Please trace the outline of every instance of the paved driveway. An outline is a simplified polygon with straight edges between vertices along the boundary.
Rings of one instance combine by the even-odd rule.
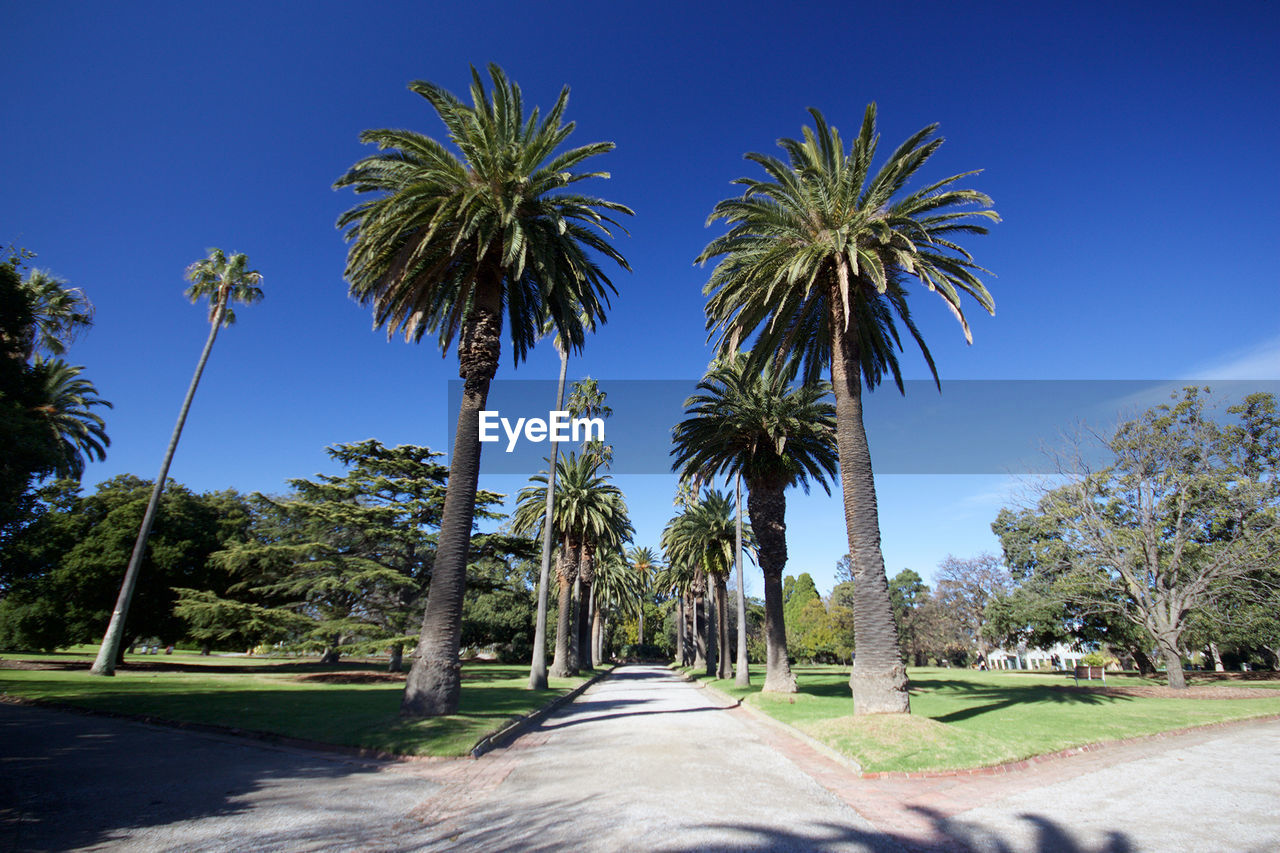
[[[739,709],[722,710],[700,689],[657,667],[624,667],[511,747],[474,760],[378,763],[264,746],[247,741],[33,708],[0,705],[0,850],[104,849],[165,850],[787,851],[946,850],[979,851],[1280,851],[1280,723],[1256,723],[1101,750],[998,776],[915,780],[860,780],[842,766]]]

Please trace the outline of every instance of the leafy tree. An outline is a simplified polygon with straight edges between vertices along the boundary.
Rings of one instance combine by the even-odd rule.
[[[104,676],[113,676],[124,633],[124,626],[147,547],[147,543],[171,463],[197,387],[219,330],[222,326],[234,324],[235,316],[231,302],[250,304],[262,299],[261,274],[248,268],[248,258],[242,254],[226,255],[221,249],[211,248],[207,257],[190,265],[184,275],[191,284],[184,293],[194,303],[207,297],[210,305],[210,331],[184,400],[132,550],[113,612],[91,673]]]
[[[1114,463],[1096,472],[1080,463],[1065,486],[1044,492],[1035,508],[1023,513],[1042,517],[1041,534],[1017,545],[1035,550],[1037,559],[1054,581],[1054,592],[1087,611],[1121,618],[1145,634],[1164,658],[1171,688],[1186,687],[1182,664],[1184,638],[1194,615],[1211,613],[1231,591],[1258,603],[1271,597],[1274,588],[1258,570],[1273,565],[1280,550],[1277,521],[1280,494],[1280,432],[1271,395],[1257,394],[1226,410],[1235,420],[1224,425],[1211,417],[1199,388],[1187,387],[1168,404],[1156,406],[1118,428],[1108,443]]]
[[[818,110],[809,110],[817,129],[804,128],[802,140],[780,139],[788,161],[754,153],[746,156],[765,170],[766,179],[739,178],[745,194],[716,204],[709,221],[725,220],[730,230],[703,249],[698,261],[719,259],[706,286],[708,327],[718,336],[721,352],[730,352],[755,333],[750,361],[757,366],[778,359],[803,365],[805,380],[815,381],[828,366],[835,397],[837,439],[849,547],[856,574],[856,657],[850,682],[857,714],[909,712],[906,675],[898,647],[881,548],[874,478],[862,416],[862,387],[872,391],[889,372],[902,390],[897,354],[901,347],[898,320],[921,348],[936,380],[934,363],[908,310],[906,283],[913,278],[941,297],[970,339],[960,294],[967,293],[992,312],[993,300],[976,275],[981,269],[955,240],[958,235],[985,233],[981,219],[998,220],[987,195],[954,186],[971,172],[950,177],[908,192],[905,188],[943,142],[931,124],[905,140],[876,171],[871,170],[878,142],[875,104],[870,104],[850,151]]]
[[[324,648],[326,661],[335,661],[342,652],[391,647],[391,671],[399,671],[403,644],[408,641],[428,589],[435,552],[435,532],[440,525],[449,471],[435,460],[441,455],[425,447],[406,445],[389,448],[373,439],[329,447],[329,456],[349,468],[344,474],[288,481],[294,493],[283,500],[254,496],[260,512],[256,538],[213,556],[218,563],[241,578],[237,596],[243,604],[268,603],[279,618],[272,635],[291,631],[304,645]],[[485,565],[484,579],[505,578],[504,553],[529,551],[532,543],[494,534],[477,538],[475,557]],[[500,502],[502,495],[482,491],[477,497],[482,517],[500,517],[488,508]],[[246,609],[242,614],[265,625],[271,614]],[[189,614],[199,609],[196,595],[183,597]],[[495,576],[494,563],[503,564]]]
[[[4,564],[4,600],[0,605],[0,646],[51,649],[100,638],[111,614],[110,607],[118,582],[118,567],[128,555],[153,484],[130,475],[121,475],[99,485],[94,493],[83,497],[76,482],[61,479],[42,490],[43,513],[25,529],[6,552]],[[127,626],[129,639],[151,637],[175,642],[187,634],[185,623],[174,615],[175,587],[222,591],[232,582],[209,557],[246,533],[248,514],[244,499],[234,492],[198,494],[171,482],[159,507],[153,533]]]
[[[402,704],[402,713],[415,716],[451,714],[457,711],[460,688],[459,641],[467,562],[481,449],[478,420],[499,361],[505,310],[515,364],[523,359],[548,318],[567,347],[580,351],[584,341],[583,314],[591,327],[604,321],[612,285],[590,254],[599,253],[628,270],[626,261],[608,242],[611,214],[631,214],[623,205],[570,192],[571,184],[608,174],[574,171],[588,159],[612,149],[612,143],[597,143],[557,152],[575,126],[561,123],[569,94],[566,86],[544,120],[536,109],[526,118],[520,89],[495,65],[490,65],[491,92],[473,68],[470,107],[438,85],[416,80],[409,88],[424,97],[442,120],[461,159],[431,137],[405,130],[370,130],[360,138],[385,150],[357,162],[335,185],[377,195],[341,215],[338,224],[352,243],[345,268],[351,295],[374,310],[375,325],[415,342],[430,330],[444,352],[458,339],[459,372],[465,384],[455,436],[449,496],[441,529],[438,559],[417,651]]]
[[[748,487],[748,514],[760,540],[759,558],[764,580],[767,648],[765,692],[795,692],[796,684],[788,663],[781,580],[786,563],[786,489],[799,484],[808,493],[810,479],[830,491],[828,477],[834,478],[837,464],[834,408],[824,400],[831,388],[824,382],[792,386],[793,373],[766,364],[761,371],[749,370],[746,356],[734,355],[714,365],[685,404],[686,418],[675,427],[673,436],[675,465],[687,479],[695,474],[741,476]]]
[[[923,648],[918,635],[918,619],[919,609],[928,597],[930,590],[919,574],[910,569],[904,569],[889,580],[889,592],[899,636],[899,645],[905,658],[920,666],[925,664]]]

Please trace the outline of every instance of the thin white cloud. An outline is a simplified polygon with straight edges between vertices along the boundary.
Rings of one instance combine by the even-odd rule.
[[[1280,379],[1280,334],[1272,338],[1245,348],[1235,350],[1219,358],[1188,371],[1191,378],[1209,380],[1273,380]]]

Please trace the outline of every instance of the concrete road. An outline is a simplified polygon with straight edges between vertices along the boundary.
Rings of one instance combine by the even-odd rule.
[[[0,705],[0,851],[69,849],[176,850],[781,851],[953,850],[1135,853],[1139,851],[1280,851],[1280,722],[1255,723],[1099,750],[996,776],[909,780],[861,780],[827,757],[740,709],[721,710],[705,691],[658,667],[625,667],[511,746],[476,760],[378,763],[260,745],[247,741],[38,709]]]

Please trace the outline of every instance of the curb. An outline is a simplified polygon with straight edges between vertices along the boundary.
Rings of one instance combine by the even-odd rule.
[[[857,761],[840,753],[810,736],[750,705],[734,698],[714,687],[700,682],[672,666],[672,670],[686,681],[697,685],[730,704],[723,709],[741,708],[756,719],[781,730],[852,770],[858,778],[870,780],[895,780],[928,779],[998,775],[1015,772],[1075,755],[1121,746],[1169,738],[1192,733],[1247,724],[1280,720],[1280,714],[1270,714],[1189,726],[1151,734],[1091,743],[1000,764],[946,770],[864,772]]]
[[[1024,770],[1039,764],[1045,764],[1075,755],[1146,742],[1166,739],[1183,735],[1250,724],[1280,720],[1280,714],[1270,714],[1231,720],[1200,724],[1151,734],[1085,744],[1049,753],[1039,754],[1017,761],[971,768],[928,771],[889,771],[860,773],[860,778],[871,780],[880,779],[907,780],[999,775]]]
[[[472,759],[477,759],[491,750],[504,747],[540,723],[547,717],[564,706],[574,701],[588,689],[611,675],[620,664],[613,664],[609,669],[594,676],[569,692],[553,700],[541,708],[514,721],[499,731],[485,737],[476,743],[468,753]]]
[[[699,682],[685,673],[672,669],[686,681],[697,685],[722,701],[729,703],[723,710],[742,710],[755,720],[770,726],[800,741],[821,754],[835,761],[860,776],[865,776],[859,763],[854,759],[840,753],[829,746],[741,700],[736,699],[713,686]]]

